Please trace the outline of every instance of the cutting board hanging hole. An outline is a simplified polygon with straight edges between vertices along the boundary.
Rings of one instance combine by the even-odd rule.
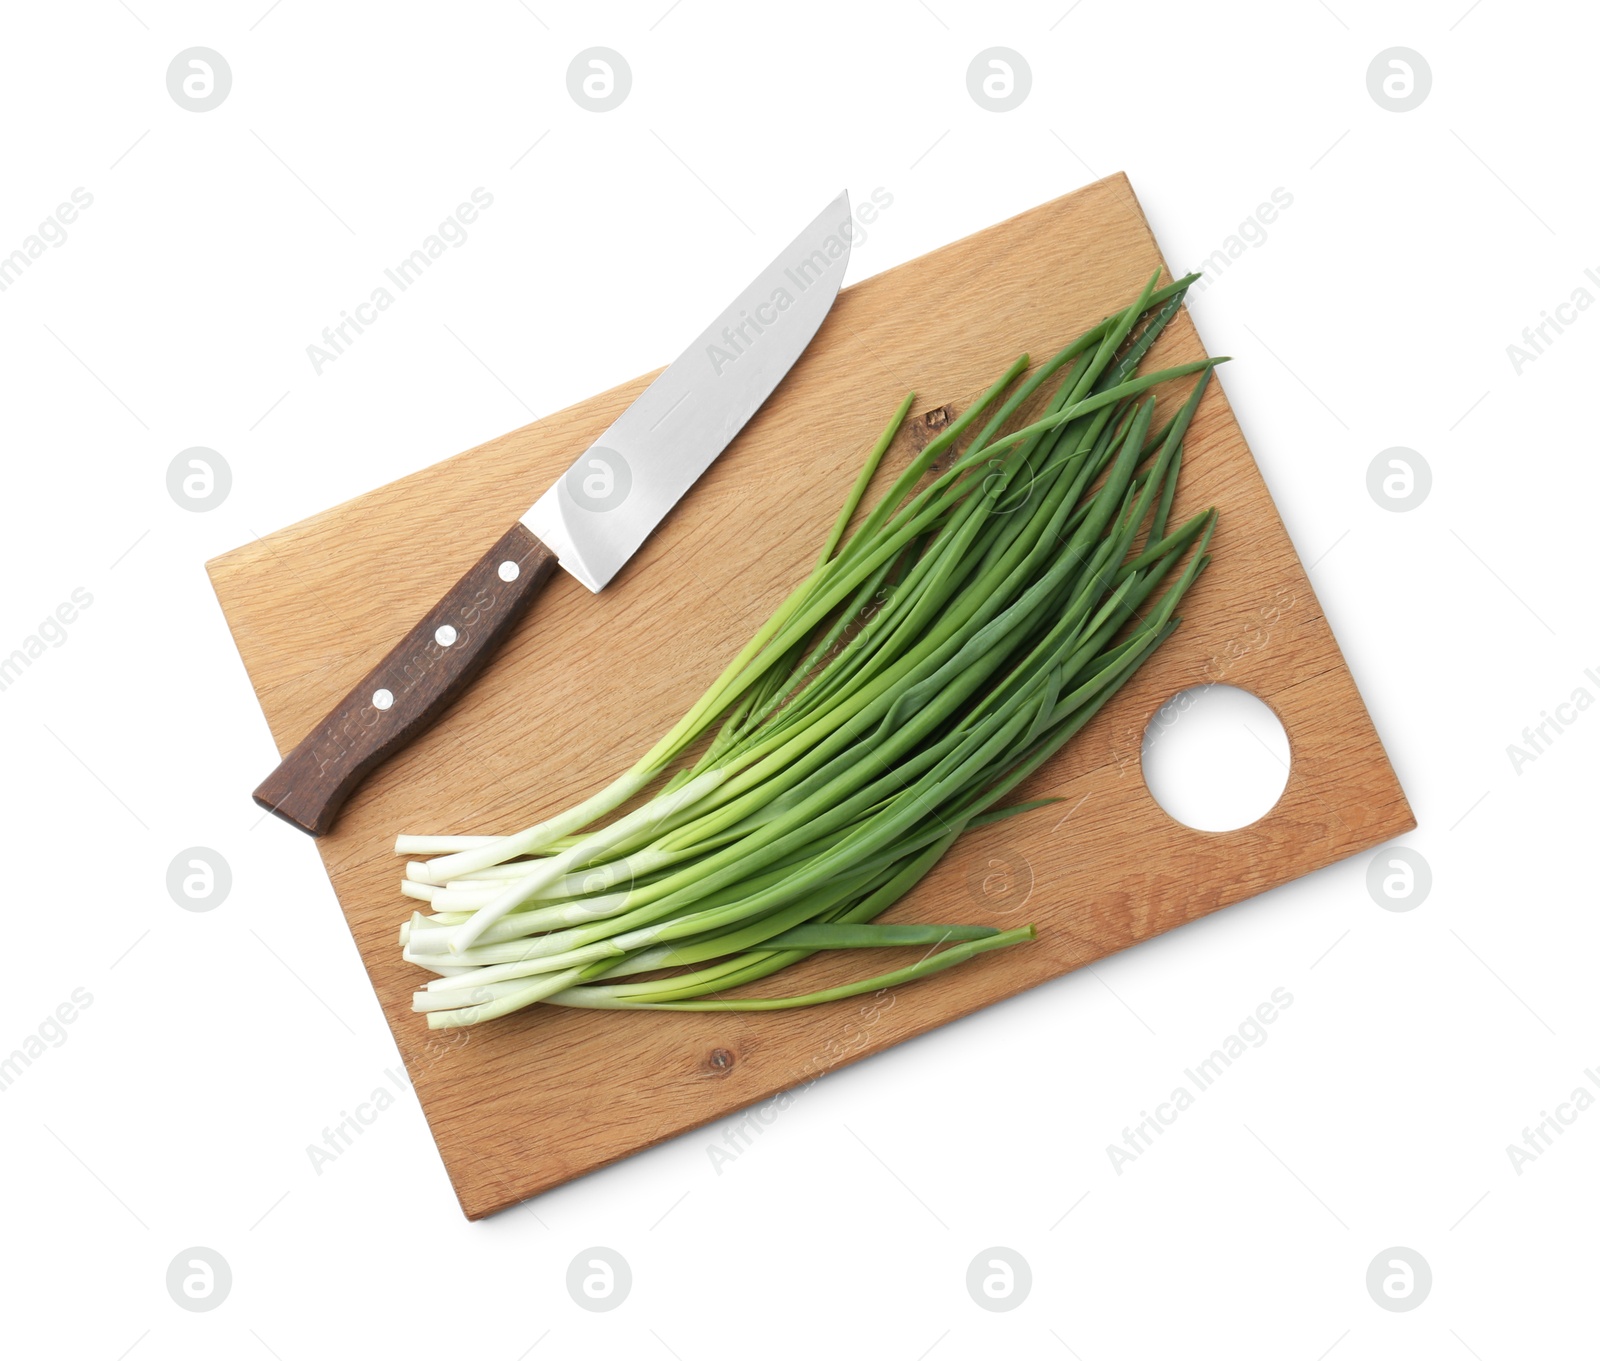
[[[1260,820],[1276,805],[1287,784],[1291,766],[1290,741],[1277,715],[1258,697],[1233,685],[1215,684],[1189,688],[1172,697],[1151,717],[1142,741],[1141,760],[1144,779],[1156,803],[1178,823],[1206,832],[1233,831]]]

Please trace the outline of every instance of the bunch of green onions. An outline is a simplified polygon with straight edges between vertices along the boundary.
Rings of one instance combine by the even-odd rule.
[[[1128,309],[1104,319],[1030,375],[1026,355],[918,454],[852,530],[865,493],[914,399],[908,395],[874,446],[812,569],[686,715],[629,771],[583,803],[508,836],[399,836],[397,854],[434,857],[408,864],[402,891],[428,904],[400,929],[404,958],[437,974],[414,998],[433,1029],[475,1024],[539,1003],[606,1009],[761,1010],[810,1005],[896,986],[1033,937],[1033,926],[883,925],[875,920],[919,882],[965,830],[1039,806],[1001,801],[1077,733],[1178,625],[1177,605],[1206,564],[1214,510],[1169,527],[1183,440],[1216,359],[1139,374],[1140,360],[1176,312],[1193,275],[1158,290],[1154,276]],[[726,996],[820,950],[928,946],[917,963],[822,991],[779,997]],[[1196,380],[1177,414],[1155,429],[1153,387],[1188,376]],[[1053,378],[1056,385],[1024,425],[1016,420]],[[619,817],[617,811],[659,783],[658,791]]]

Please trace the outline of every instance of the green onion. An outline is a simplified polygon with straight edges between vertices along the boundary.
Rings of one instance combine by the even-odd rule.
[[[863,516],[860,508],[914,399],[907,395],[872,448],[811,570],[691,709],[622,777],[574,807],[510,836],[399,836],[396,853],[412,856],[401,891],[426,907],[400,929],[403,958],[438,975],[415,995],[432,1028],[476,1024],[540,1002],[585,1008],[759,1011],[813,1005],[902,985],[1034,937],[1032,925],[1005,932],[981,923],[881,924],[876,919],[914,888],[966,829],[1027,812],[1048,800],[1006,805],[1005,798],[1072,738],[1178,626],[1177,606],[1207,563],[1214,511],[1169,526],[1184,440],[1216,359],[1141,373],[1141,361],[1179,307],[1193,276],[1157,290],[1154,276],[1129,307],[1105,319],[1030,374],[1024,355],[910,463]],[[854,982],[796,996],[728,996],[821,951],[920,947],[916,962]],[[1175,416],[1156,428],[1154,389],[1184,377],[1195,379]]]

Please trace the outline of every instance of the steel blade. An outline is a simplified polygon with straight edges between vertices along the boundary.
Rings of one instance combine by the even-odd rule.
[[[847,191],[829,204],[576,461],[521,519],[558,556],[561,566],[594,592],[603,588],[768,397],[812,339],[835,299],[848,262],[853,224]]]

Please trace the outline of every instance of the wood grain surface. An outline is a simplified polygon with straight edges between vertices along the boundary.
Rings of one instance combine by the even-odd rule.
[[[541,1006],[466,1032],[429,1032],[409,1001],[424,974],[400,960],[396,931],[414,904],[399,895],[394,834],[512,831],[563,808],[621,773],[702,691],[808,567],[867,448],[907,389],[918,392],[917,413],[970,400],[1024,348],[1040,359],[1133,297],[1161,257],[1127,180],[1119,174],[844,290],[813,343],[772,398],[606,591],[597,597],[558,573],[485,673],[428,733],[373,774],[318,846],[466,1214],[473,1219],[1413,828],[1413,816],[1224,395],[1227,368],[1209,388],[1188,439],[1176,518],[1213,503],[1222,511],[1210,568],[1184,603],[1184,626],[1074,741],[1018,793],[1066,802],[968,835],[886,920],[1037,922],[1040,938],[890,994],[794,1012],[736,1015],[573,1012]],[[291,749],[646,384],[646,376],[213,560],[207,568],[280,751]],[[1243,686],[1272,706],[1288,733],[1293,765],[1280,803],[1258,823],[1232,833],[1200,833],[1171,821],[1141,779],[1140,742],[1149,717],[1178,690],[1210,681]],[[782,991],[800,992],[907,962],[907,952],[817,956],[782,977]],[[1172,365],[1204,353],[1186,312],[1179,314],[1146,363]],[[367,583],[361,614],[327,608],[354,574]],[[416,525],[432,520],[453,526],[416,554]],[[915,428],[891,451],[890,464],[910,459]]]

